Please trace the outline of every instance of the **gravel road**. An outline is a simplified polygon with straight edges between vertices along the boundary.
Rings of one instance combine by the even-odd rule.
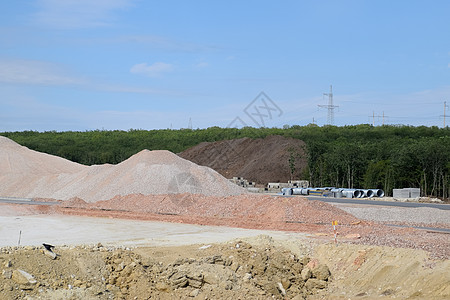
[[[371,221],[386,222],[404,222],[415,223],[434,224],[438,223],[445,224],[450,224],[450,211],[431,208],[405,208],[383,207],[351,207],[347,205],[332,203],[334,205],[358,218]]]

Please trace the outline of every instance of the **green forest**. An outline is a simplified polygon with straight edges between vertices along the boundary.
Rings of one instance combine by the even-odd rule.
[[[263,138],[269,135],[279,135],[303,140],[306,144],[305,150],[308,166],[300,179],[310,180],[312,186],[330,186],[350,188],[381,188],[390,196],[393,188],[414,187],[421,188],[422,194],[447,199],[450,193],[450,129],[434,127],[393,126],[389,125],[383,126],[359,125],[338,127],[334,126],[324,126],[320,127],[315,125],[301,126],[294,125],[281,128],[260,128],[246,127],[241,129],[212,127],[205,129],[103,131],[99,130],[80,132],[58,132],[54,131],[46,132],[27,131],[19,132],[4,132],[0,134],[9,138],[31,149],[59,156],[86,165],[109,163],[116,164],[144,149],[154,150],[163,149],[177,153],[203,142],[209,142],[247,137],[252,138]]]

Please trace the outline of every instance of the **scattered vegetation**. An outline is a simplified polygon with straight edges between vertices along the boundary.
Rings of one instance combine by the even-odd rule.
[[[450,128],[401,126],[381,126],[359,125],[339,127],[333,126],[300,126],[294,125],[281,128],[258,128],[246,127],[241,129],[212,127],[206,129],[156,130],[101,131],[71,132],[40,132],[32,131],[0,133],[5,136],[31,149],[56,155],[86,165],[109,163],[116,164],[144,149],[154,150],[165,149],[177,153],[202,142],[209,142],[246,137],[255,138],[263,138],[269,135],[280,135],[303,140],[306,144],[308,167],[303,179],[309,180],[313,186],[328,186],[364,188],[383,188],[389,195],[393,188],[412,187],[420,187],[423,194],[437,197],[448,198],[450,191]],[[291,167],[295,167],[294,156],[290,162]]]

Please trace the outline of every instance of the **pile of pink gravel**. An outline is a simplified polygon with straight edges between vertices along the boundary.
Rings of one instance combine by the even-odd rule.
[[[77,197],[89,202],[112,199],[116,196],[124,196],[130,194],[144,194],[142,195],[189,193],[213,196],[226,196],[244,194],[245,190],[232,183],[215,171],[207,167],[199,166],[168,151],[162,150],[149,151],[144,150],[116,165],[109,164],[88,166],[83,165],[55,156],[28,149],[5,137],[0,136],[0,196],[32,198],[49,198],[61,200],[66,200]]]
[[[301,197],[294,197],[290,198],[256,194],[244,194],[236,196],[218,197],[185,193],[183,194],[170,194],[152,195],[132,194],[124,196],[117,196],[109,200],[92,203],[87,203],[78,198],[74,198],[64,202],[63,207],[129,212],[209,218],[250,220],[263,224],[268,223],[280,223],[331,224],[332,221],[337,221],[341,224],[351,224],[361,220],[327,203],[319,201],[311,201]]]

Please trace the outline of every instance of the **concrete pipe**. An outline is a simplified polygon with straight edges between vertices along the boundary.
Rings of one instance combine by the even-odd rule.
[[[357,198],[361,198],[366,197],[364,195],[364,191],[362,190],[357,190],[358,193]]]
[[[385,193],[382,189],[372,189],[373,194],[374,192],[374,197],[384,197]]]
[[[363,194],[363,197],[367,197],[370,198],[374,197],[374,193],[373,190],[367,189],[363,189],[365,190],[361,190]]]
[[[302,188],[292,188],[292,195],[301,195],[301,192]]]
[[[343,189],[342,193],[343,195],[344,196],[348,198],[360,198],[362,193],[362,191],[361,190],[351,189]]]
[[[309,195],[309,190],[305,188],[293,188],[292,190],[292,194],[295,195]]]
[[[293,189],[291,188],[282,188],[281,192],[282,192],[283,195],[292,195],[293,193],[292,194],[293,190],[292,192]]]

